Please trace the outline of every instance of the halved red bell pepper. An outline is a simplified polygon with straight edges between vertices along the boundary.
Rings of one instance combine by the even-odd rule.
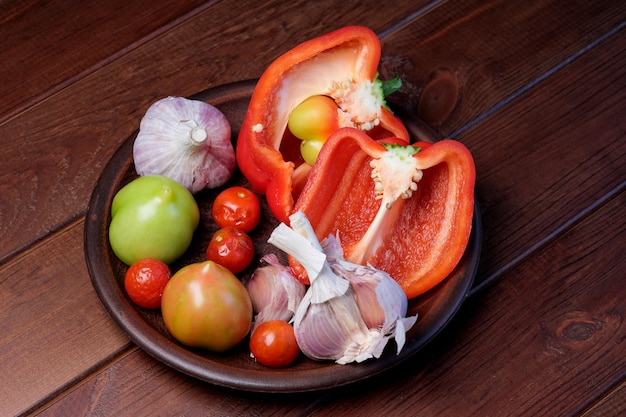
[[[448,139],[433,143],[420,142],[412,145],[392,144],[374,140],[356,129],[344,128],[332,134],[322,149],[306,184],[293,210],[303,212],[309,219],[319,239],[337,233],[347,260],[362,264],[368,263],[387,272],[400,283],[408,298],[412,298],[432,288],[449,275],[462,257],[470,236],[474,206],[475,167],[470,151],[460,142]],[[296,261],[290,260],[294,270],[299,273]]]
[[[383,100],[375,106],[365,100],[365,91],[374,90],[381,50],[380,43],[374,32],[367,28],[358,26],[348,26],[300,44],[275,60],[261,76],[255,88],[239,134],[236,150],[238,165],[254,190],[265,195],[272,213],[280,220],[287,223],[295,200],[307,179],[311,166],[303,162],[299,151],[300,141],[289,135],[287,124],[290,113],[296,106],[309,97],[323,95],[333,97],[344,113],[350,116],[345,122],[369,129],[370,135],[378,137],[399,137],[409,143],[409,135],[402,122],[387,109]]]

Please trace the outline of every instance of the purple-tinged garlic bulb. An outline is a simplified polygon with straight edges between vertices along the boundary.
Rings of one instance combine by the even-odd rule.
[[[307,357],[317,360],[333,360],[340,364],[363,361],[381,356],[389,338],[395,338],[398,354],[404,345],[406,334],[418,317],[405,317],[408,303],[406,296],[397,283],[387,274],[372,267],[353,264],[344,260],[338,240],[331,236],[324,241],[325,247],[318,241],[309,221],[301,211],[289,217],[291,228],[282,223],[273,231],[268,242],[294,257],[307,271],[311,284],[298,308],[294,317],[294,330],[299,347]]]
[[[180,183],[194,194],[206,188],[214,188],[225,184],[231,177],[236,166],[235,152],[231,140],[231,127],[226,117],[215,107],[205,102],[178,97],[168,97],[157,101],[150,106],[140,123],[140,128],[134,143],[133,154],[136,171],[141,176],[157,174],[168,177]]]

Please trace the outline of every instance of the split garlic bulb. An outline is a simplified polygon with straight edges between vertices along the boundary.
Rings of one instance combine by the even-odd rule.
[[[332,360],[340,364],[363,361],[381,356],[390,338],[395,338],[398,353],[403,349],[407,332],[417,320],[417,316],[406,317],[408,301],[400,286],[386,273],[369,266],[363,266],[345,261],[339,241],[331,235],[320,244],[306,216],[300,211],[289,217],[291,228],[282,223],[273,231],[268,242],[294,257],[306,270],[311,283],[294,316],[294,330],[299,347],[307,357],[317,360]]]
[[[178,97],[169,97],[159,100],[150,106],[140,123],[140,128],[134,143],[133,154],[136,171],[141,176],[157,174],[168,177],[180,183],[194,194],[206,188],[213,188],[223,185],[231,178],[236,166],[235,152],[231,140],[231,127],[226,117],[215,107],[205,102]]]
[[[393,337],[399,354],[406,341],[406,332],[417,322],[417,316],[406,317],[408,306],[408,300],[401,286],[385,272],[368,265],[355,264],[344,259],[343,252],[339,239],[333,235],[329,235],[322,243],[323,250],[326,254],[331,268],[335,274],[348,280],[355,295],[362,317],[369,329],[380,329],[379,345],[373,350],[375,358],[380,356],[389,339]]]

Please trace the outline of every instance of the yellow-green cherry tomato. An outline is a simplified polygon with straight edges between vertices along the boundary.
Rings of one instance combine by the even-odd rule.
[[[312,140],[325,141],[332,132],[337,129],[337,113],[338,107],[334,100],[327,96],[317,95],[308,98],[296,106],[289,116],[288,123],[289,130],[297,137],[302,140]]]
[[[306,163],[312,166],[315,162],[325,142],[326,141],[312,140],[308,140],[306,141],[302,141],[300,145],[300,151],[303,158]]]
[[[200,214],[198,206],[192,194],[178,182],[163,176],[153,175],[137,178],[119,190],[113,199],[111,209],[111,222],[109,228],[109,242],[116,256],[125,264],[130,265],[142,258],[154,258],[168,264],[179,258],[189,247],[195,230],[199,224]]]
[[[288,127],[292,134],[303,141],[301,147],[301,152],[303,157],[308,164],[313,165],[322,146],[331,133],[338,129],[339,125],[338,118],[338,107],[334,100],[328,96],[316,95],[306,99],[294,108],[289,117],[288,122]]]

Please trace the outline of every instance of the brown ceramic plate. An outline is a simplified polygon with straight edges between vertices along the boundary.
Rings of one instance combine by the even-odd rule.
[[[301,356],[294,365],[283,369],[271,369],[258,364],[250,357],[246,339],[236,348],[224,354],[213,354],[206,351],[186,348],[174,340],[165,328],[159,311],[150,311],[137,307],[130,301],[123,288],[123,278],[127,267],[117,259],[108,243],[108,228],[110,220],[110,207],[114,195],[125,184],[137,177],[132,160],[132,148],[136,132],[124,142],[108,163],[93,192],[86,219],[84,240],[86,260],[93,285],[103,304],[113,319],[137,345],[162,363],[201,380],[223,386],[252,391],[267,392],[293,392],[319,390],[347,384],[378,374],[400,363],[417,352],[447,324],[458,310],[473,282],[479,258],[481,235],[479,212],[475,209],[473,230],[467,250],[456,270],[441,284],[426,294],[411,301],[409,305],[409,314],[420,314],[417,323],[408,333],[405,348],[396,356],[392,342],[380,359],[357,364],[339,365],[329,362],[316,362]],[[207,90],[193,97],[214,104],[228,117],[233,129],[233,141],[235,141],[255,85],[255,81],[244,81]],[[196,197],[201,209],[202,219],[191,246],[185,255],[171,266],[173,271],[188,263],[204,261],[204,252],[210,237],[217,228],[210,216],[211,202],[221,189],[200,192]],[[265,242],[277,223],[266,206],[262,205],[262,223],[251,233],[257,254],[277,251]],[[407,126],[413,135],[424,139],[423,133],[413,121],[407,120]],[[237,171],[228,185],[246,185],[246,179]],[[240,275],[243,281],[248,279],[258,259]]]

